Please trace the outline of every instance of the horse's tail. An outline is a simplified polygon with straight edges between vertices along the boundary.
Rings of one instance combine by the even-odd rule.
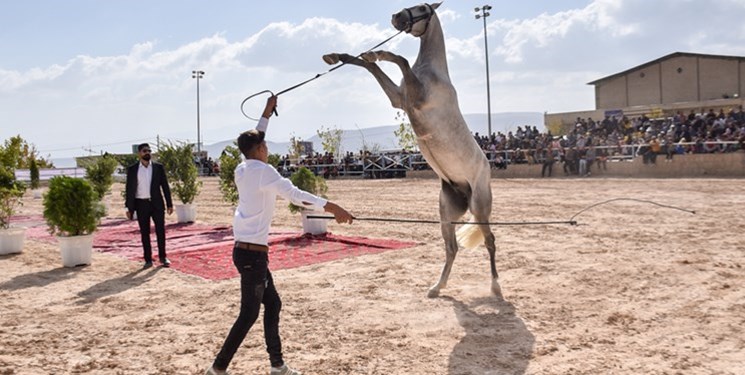
[[[456,233],[456,238],[459,245],[465,249],[472,249],[483,243],[484,241],[483,233],[481,231],[478,225],[470,224],[464,224]],[[468,222],[473,222],[476,220],[472,217]]]

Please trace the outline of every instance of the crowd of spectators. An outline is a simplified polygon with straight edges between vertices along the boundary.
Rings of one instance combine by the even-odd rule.
[[[497,132],[487,136],[475,133],[474,138],[489,159],[492,168],[505,169],[511,164],[542,164],[542,176],[552,176],[554,163],[560,163],[562,172],[568,175],[589,176],[594,170],[600,172],[607,169],[607,161],[640,157],[645,164],[656,164],[658,156],[664,156],[666,162],[671,162],[676,154],[720,153],[741,150],[745,141],[745,113],[741,107],[727,111],[723,110],[698,113],[692,111],[687,114],[680,112],[671,117],[659,118],[650,118],[644,115],[634,118],[609,116],[597,122],[591,118],[577,118],[572,128],[564,136],[555,136],[548,132],[540,132],[536,126],[518,126],[515,132]],[[395,150],[374,153],[369,151],[348,152],[338,159],[328,152],[294,159],[287,155],[281,157],[277,169],[287,177],[303,165],[326,179],[341,176],[362,176],[366,178],[389,178],[404,177],[407,170],[429,169],[421,154]],[[197,160],[201,172],[206,175],[219,174],[219,165],[207,157]]]
[[[549,132],[541,134],[535,126],[518,127],[516,131],[505,134],[498,132],[487,137],[475,133],[474,138],[491,161],[493,168],[506,168],[508,164],[533,163],[544,163],[543,174],[550,176],[554,162],[560,162],[565,174],[589,175],[594,164],[597,170],[605,170],[609,158],[631,158],[640,156],[645,164],[655,164],[658,155],[664,155],[667,162],[672,161],[675,154],[731,152],[742,149],[745,141],[745,113],[741,107],[726,112],[710,110],[705,113],[677,113],[672,117],[653,119],[643,115],[635,118],[621,117],[607,117],[600,121],[589,119],[577,118],[573,128],[562,137],[554,136]]]

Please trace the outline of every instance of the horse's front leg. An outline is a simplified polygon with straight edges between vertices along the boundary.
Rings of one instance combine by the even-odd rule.
[[[323,60],[330,65],[336,64],[341,61],[342,63],[354,65],[362,67],[369,71],[377,81],[389,99],[393,107],[396,108],[403,109],[403,102],[400,87],[393,82],[380,68],[377,64],[346,54],[331,53],[323,56]]]
[[[386,61],[396,64],[402,72],[404,84],[405,84],[408,98],[422,101],[425,95],[423,85],[412,69],[407,59],[399,55],[386,51],[381,50],[362,53],[361,58],[370,63],[377,61]]]

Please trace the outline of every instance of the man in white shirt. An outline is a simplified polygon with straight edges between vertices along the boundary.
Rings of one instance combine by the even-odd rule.
[[[281,308],[281,302],[268,267],[268,235],[277,196],[281,196],[299,206],[316,209],[322,209],[333,214],[338,223],[352,223],[354,217],[343,208],[331,202],[301,190],[294,186],[291,181],[281,176],[276,169],[267,163],[269,152],[264,138],[269,119],[276,106],[277,98],[273,96],[268,99],[262,116],[256,128],[242,133],[238,138],[238,146],[246,160],[235,168],[235,181],[240,198],[234,214],[233,229],[236,242],[233,251],[233,261],[241,276],[241,305],[239,315],[211,367],[206,370],[207,375],[227,374],[227,369],[235,353],[259,315],[260,305],[264,303],[264,324],[266,344],[271,364],[270,375],[300,375],[300,372],[293,370],[285,364],[282,355],[279,331],[279,315]]]

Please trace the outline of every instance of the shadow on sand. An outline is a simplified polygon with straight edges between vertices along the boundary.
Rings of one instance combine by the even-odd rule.
[[[494,296],[478,298],[466,303],[451,297],[443,296],[443,299],[451,301],[459,323],[465,329],[465,335],[458,344],[454,347],[449,359],[449,375],[479,374],[490,375],[505,374],[524,374],[532,356],[535,339],[520,317],[516,316],[514,306],[500,297]]]
[[[161,267],[154,267],[147,269],[140,269],[113,279],[106,280],[92,286],[85,290],[78,293],[79,300],[75,303],[79,305],[92,303],[101,298],[117,294],[138,286],[148,281],[159,271]]]
[[[60,267],[54,269],[26,274],[16,276],[9,280],[0,284],[0,290],[5,290],[14,291],[34,287],[44,287],[53,283],[66,280],[73,277],[82,267],[69,268],[67,267]]]

